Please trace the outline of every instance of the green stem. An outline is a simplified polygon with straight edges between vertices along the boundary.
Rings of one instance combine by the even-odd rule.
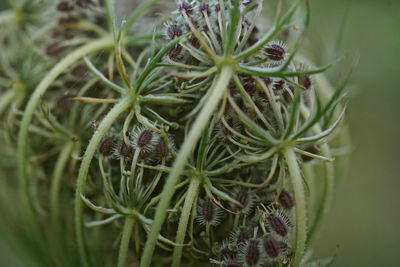
[[[118,258],[118,267],[122,267],[126,266],[126,261],[129,248],[129,243],[134,225],[136,220],[134,216],[129,216],[125,219],[125,223],[122,234]]]
[[[335,188],[335,175],[334,164],[331,162],[324,162],[325,177],[325,181],[321,200],[319,200],[318,207],[316,212],[315,217],[310,227],[308,234],[308,244],[311,244],[315,238],[315,234],[317,233],[323,217],[327,214],[330,208],[333,199]],[[326,142],[320,146],[322,154],[326,157],[330,158],[332,157],[329,146]],[[312,127],[312,132],[316,135],[321,134],[322,130],[318,123]],[[304,105],[301,109],[301,113],[304,118],[310,117],[310,112]],[[328,98],[331,92],[321,89],[320,92],[323,97]],[[322,88],[330,88],[329,84],[325,84]]]
[[[208,100],[205,104],[201,112],[194,123],[188,135],[188,136],[178,154],[175,162],[168,177],[165,185],[163,189],[161,199],[157,207],[155,217],[145,246],[140,267],[149,267],[151,263],[151,259],[153,254],[158,236],[164,221],[169,204],[174,192],[174,187],[178,180],[181,173],[184,168],[189,155],[197,143],[203,131],[224,94],[233,74],[233,69],[229,66],[224,66],[219,75],[218,80],[212,90],[213,90]]]
[[[201,179],[198,177],[193,177],[190,183],[187,195],[186,196],[179,223],[176,237],[176,241],[175,243],[179,244],[183,244],[189,219],[193,205],[197,197],[198,191],[200,185]],[[179,267],[182,254],[183,246],[176,246],[174,249],[172,267]]]
[[[122,99],[119,103],[114,106],[100,124],[97,130],[91,139],[86,150],[81,163],[77,180],[77,188],[75,196],[75,224],[77,239],[78,251],[79,249],[81,264],[84,266],[90,266],[88,259],[84,240],[83,219],[83,203],[81,200],[80,193],[84,193],[86,183],[89,169],[92,159],[103,137],[108,130],[119,116],[133,104],[132,98],[127,97]]]
[[[18,91],[19,90],[13,89],[9,89],[8,91],[3,94],[0,98],[0,118],[2,114],[11,103],[16,95],[17,95]]]
[[[315,218],[310,228],[308,235],[308,241],[309,245],[313,241],[321,223],[322,219],[328,212],[330,208],[333,198],[335,190],[335,174],[333,162],[324,162],[325,176],[325,184],[323,189],[322,200],[320,200],[319,206],[317,211],[315,215]],[[325,143],[325,144],[321,145],[321,151],[324,156],[331,158],[331,154],[329,145]],[[321,132],[319,126],[316,126],[315,133]]]
[[[294,254],[294,258],[292,262],[291,266],[295,267],[300,265],[305,249],[307,234],[306,228],[307,224],[306,207],[306,199],[304,189],[303,182],[298,163],[296,157],[295,153],[291,147],[286,147],[283,152],[287,162],[290,175],[291,182],[293,187],[294,195],[296,206],[296,244]]]
[[[37,220],[34,208],[32,203],[29,183],[28,164],[27,155],[29,126],[32,120],[33,115],[41,97],[59,75],[75,62],[87,54],[113,46],[113,40],[110,38],[104,38],[86,45],[78,49],[66,57],[55,66],[41,82],[37,87],[29,100],[24,113],[18,137],[18,175],[19,183],[21,188],[20,193],[20,197],[24,212],[27,217],[26,220],[28,222],[37,230],[36,235],[43,235]]]
[[[71,155],[73,148],[73,142],[68,142],[61,151],[58,159],[56,163],[52,177],[52,180],[50,192],[51,219],[52,224],[53,228],[56,233],[60,233],[61,227],[59,219],[59,212],[60,208],[59,201],[59,195],[61,182],[64,172],[65,167]]]

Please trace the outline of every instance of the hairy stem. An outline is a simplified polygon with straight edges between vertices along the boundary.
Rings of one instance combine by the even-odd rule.
[[[187,195],[186,196],[179,223],[176,237],[176,241],[175,243],[179,244],[183,244],[189,219],[193,205],[197,197],[198,191],[200,184],[201,180],[197,177],[193,177],[190,183]],[[183,246],[176,246],[174,249],[172,267],[179,267],[182,254]]]
[[[295,267],[300,265],[305,249],[306,240],[307,236],[307,232],[306,227],[307,227],[306,204],[306,200],[303,183],[302,177],[300,171],[299,165],[297,161],[295,153],[292,148],[288,147],[283,150],[284,156],[286,159],[289,171],[291,182],[293,187],[294,195],[296,206],[296,244],[294,252],[294,258],[291,266]]]
[[[151,259],[153,254],[158,236],[164,221],[169,204],[174,192],[174,188],[186,163],[188,157],[192,150],[195,146],[207,124],[225,92],[233,74],[233,69],[229,66],[224,66],[219,74],[218,79],[215,85],[211,90],[213,90],[210,96],[193,125],[177,156],[176,160],[172,168],[162,192],[161,199],[157,207],[154,221],[145,246],[140,267],[149,267],[151,263]]]
[[[122,99],[119,103],[114,106],[100,124],[97,130],[93,136],[90,141],[83,157],[78,176],[77,181],[77,188],[75,196],[75,224],[78,248],[80,256],[81,264],[84,266],[90,266],[87,254],[84,240],[83,219],[83,203],[80,196],[80,193],[84,193],[86,183],[89,169],[92,159],[103,137],[108,130],[112,125],[117,118],[133,104],[131,97],[127,97]]]
[[[132,230],[134,226],[136,220],[134,216],[129,216],[125,218],[125,223],[122,234],[118,258],[118,267],[122,267],[126,266],[127,252],[128,254],[129,246],[129,242],[132,234]]]

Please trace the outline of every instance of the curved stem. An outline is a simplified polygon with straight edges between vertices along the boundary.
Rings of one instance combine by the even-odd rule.
[[[189,188],[186,196],[179,223],[175,243],[179,244],[183,244],[189,219],[193,205],[197,197],[198,191],[200,184],[201,180],[197,177],[193,177],[189,186]],[[179,267],[182,254],[183,246],[176,246],[174,249],[172,267]]]
[[[27,168],[28,164],[27,156],[28,138],[29,127],[32,120],[33,115],[41,97],[59,75],[75,62],[87,54],[113,46],[113,40],[110,38],[104,38],[88,44],[80,48],[73,52],[57,64],[40,83],[37,87],[29,100],[24,113],[18,137],[18,175],[19,183],[21,188],[20,193],[20,197],[24,212],[27,217],[26,221],[30,222],[31,226],[37,229],[37,234],[41,235],[41,231],[39,227],[30,194],[29,177]]]
[[[77,181],[77,188],[75,196],[75,229],[76,231],[78,248],[80,256],[81,264],[84,266],[90,266],[87,254],[84,240],[83,219],[83,204],[79,193],[84,193],[86,183],[89,169],[92,159],[103,137],[107,131],[118,117],[122,113],[130,107],[134,102],[128,97],[122,99],[119,103],[114,106],[100,124],[97,130],[93,136],[90,141],[83,157],[78,176]]]
[[[174,193],[174,187],[178,180],[182,171],[184,168],[189,155],[197,143],[204,129],[210,120],[211,117],[226,90],[233,73],[231,66],[224,66],[221,71],[217,79],[218,79],[209,98],[205,104],[201,112],[194,123],[189,133],[178,154],[175,162],[168,177],[165,185],[163,189],[161,199],[157,207],[154,221],[145,246],[140,267],[149,267],[151,263],[151,259],[153,254],[159,233],[163,224],[170,201]]]
[[[134,225],[135,223],[135,217],[133,216],[129,216],[125,219],[125,223],[122,234],[118,258],[118,267],[122,267],[126,266],[127,252],[128,254],[129,247],[129,243]]]
[[[294,195],[296,206],[296,244],[294,254],[294,258],[292,262],[291,266],[295,267],[300,265],[305,249],[307,234],[306,228],[307,224],[306,207],[306,200],[303,183],[298,162],[297,161],[295,153],[292,148],[286,147],[283,152],[284,156],[286,159],[289,171],[291,182],[293,187]]]
[[[11,103],[16,95],[17,95],[18,91],[15,89],[9,89],[8,91],[3,94],[0,98],[0,118],[2,114]]]

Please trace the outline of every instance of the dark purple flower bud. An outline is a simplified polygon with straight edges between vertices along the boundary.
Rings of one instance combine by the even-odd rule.
[[[216,4],[215,6],[215,10],[218,14],[220,12],[220,8],[221,9],[219,4]]]
[[[299,76],[299,81],[302,86],[303,84],[303,87],[307,90],[309,90],[311,88],[312,84],[312,80],[310,76],[309,75],[305,75],[300,77]]]
[[[268,86],[272,84],[273,80],[269,77],[264,77],[263,79],[264,83]]]
[[[199,6],[199,9],[201,13],[205,13],[204,12],[208,15],[210,15],[210,13],[211,13],[209,4],[205,3],[201,3]]]
[[[158,152],[162,158],[167,158],[169,155],[169,150],[167,145],[163,139],[161,138],[157,146],[158,150]]]
[[[236,242],[238,244],[244,243],[248,240],[250,239],[250,233],[248,229],[241,227],[235,234],[235,238],[234,242]]]
[[[68,12],[73,10],[74,9],[74,5],[71,2],[71,1],[66,0],[64,1],[59,2],[57,6],[57,10],[61,12]]]
[[[264,238],[263,243],[264,250],[269,257],[273,258],[277,258],[280,254],[280,242],[279,242],[274,238],[272,236],[268,236]]]
[[[250,240],[245,246],[243,250],[244,256],[244,261],[247,267],[248,266],[258,266],[261,260],[261,252],[259,248],[258,243],[256,240]]]
[[[236,204],[236,209],[240,211],[241,213],[246,214],[250,212],[252,207],[253,201],[252,196],[247,192],[243,191],[239,191],[235,196],[235,200],[241,204],[241,206],[237,205]]]
[[[182,30],[179,25],[173,24],[169,26],[167,30],[167,34],[168,36],[171,40],[181,36],[182,34]]]
[[[153,138],[153,132],[150,130],[145,129],[139,134],[137,139],[136,142],[137,146],[141,148],[142,148],[149,145],[151,142]]]
[[[284,80],[279,80],[273,83],[273,88],[276,90],[281,90],[285,87],[286,83]]]
[[[286,255],[290,253],[290,251],[291,247],[286,243],[284,241],[280,241],[282,242],[279,242],[279,246],[281,254],[286,254]]]
[[[268,224],[271,229],[279,235],[283,237],[287,236],[289,232],[291,225],[289,219],[286,214],[281,211],[276,211],[278,212],[271,213],[268,217]]]
[[[182,51],[182,47],[180,45],[176,45],[170,49],[167,54],[169,58],[173,60],[177,60],[181,57]]]
[[[99,148],[99,152],[104,156],[108,157],[109,155],[110,157],[113,152],[114,140],[112,137],[106,137],[101,143]]]
[[[179,11],[181,12],[185,12],[185,14],[189,16],[193,13],[193,9],[192,5],[186,2],[183,2],[179,7]]]
[[[64,49],[64,47],[58,42],[56,42],[51,44],[46,47],[46,54],[50,56],[54,56],[60,54]]]
[[[268,44],[266,48],[265,47],[266,54],[268,58],[274,61],[280,61],[284,59],[286,55],[286,50],[284,46],[282,44],[272,43],[273,44]]]
[[[285,190],[283,190],[280,195],[279,198],[279,203],[284,207],[289,209],[293,207],[294,207],[295,203],[293,198],[291,194]]]
[[[198,210],[198,219],[201,224],[208,224],[213,225],[215,226],[219,224],[220,220],[220,214],[221,214],[219,209],[212,201],[208,200],[205,200],[200,206]]]
[[[124,140],[122,140],[119,145],[118,148],[117,152],[119,157],[126,157],[131,156],[133,152],[132,147],[124,142]]]

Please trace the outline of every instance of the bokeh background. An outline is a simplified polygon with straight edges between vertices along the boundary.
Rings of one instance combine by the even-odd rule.
[[[316,63],[326,62],[343,53],[349,60],[358,53],[360,60],[351,82],[348,116],[353,143],[350,167],[346,178],[339,183],[333,208],[324,223],[316,247],[316,256],[320,257],[337,256],[333,266],[366,267],[383,267],[400,266],[400,203],[399,199],[400,183],[400,87],[398,82],[400,78],[400,0],[315,0],[311,2],[313,13],[309,39],[314,51]],[[21,251],[16,251],[0,237],[0,266],[27,266],[20,263]],[[338,75],[345,63],[328,73],[333,77]],[[0,0],[0,10],[6,6],[5,0]]]
[[[337,258],[333,266],[388,267],[400,266],[400,210],[399,205],[400,169],[400,86],[398,82],[400,77],[400,0],[320,0],[311,2],[313,8],[311,38],[316,46],[320,46],[322,53],[335,54],[335,48],[344,19],[346,18],[343,37],[340,43],[340,51],[350,56],[356,52],[360,53],[360,61],[352,80],[354,87],[350,89],[349,116],[353,146],[350,168],[346,178],[338,186],[334,206],[324,224],[318,244],[317,255],[326,256],[334,254],[336,245],[340,246],[337,252]]]

